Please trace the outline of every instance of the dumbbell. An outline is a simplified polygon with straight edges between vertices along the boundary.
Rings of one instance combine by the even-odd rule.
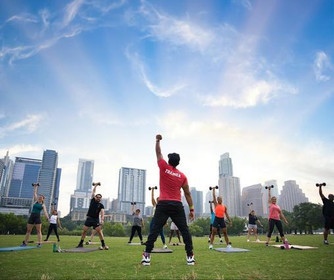
[[[212,187],[210,185],[209,190],[215,189],[213,188],[218,189],[218,186]]]
[[[33,188],[34,186],[38,186],[39,188],[40,184],[38,183],[32,183]]]
[[[213,201],[209,201],[210,204],[214,202]]]
[[[272,186],[265,186],[265,189],[269,189],[274,188],[274,185],[270,185]]]
[[[101,183],[100,182],[94,183],[93,181],[92,186],[101,186]]]
[[[150,190],[154,189],[157,189],[157,186],[153,187],[149,187],[148,189]]]
[[[248,203],[247,206],[253,205],[252,201],[251,203]]]
[[[131,205],[136,205],[136,202],[131,202]]]
[[[316,187],[319,187],[326,186],[326,185],[325,181],[324,183],[316,183]]]

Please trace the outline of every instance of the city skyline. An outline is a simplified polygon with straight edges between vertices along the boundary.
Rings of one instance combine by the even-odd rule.
[[[146,186],[159,185],[159,176],[154,147],[156,134],[162,134],[161,148],[164,157],[174,151],[181,155],[179,168],[188,178],[189,186],[205,192],[209,186],[218,184],[218,156],[228,152],[233,160],[233,173],[240,178],[240,188],[275,179],[281,189],[284,181],[295,180],[311,202],[321,202],[315,183],[325,181],[324,194],[334,193],[334,110],[334,49],[332,12],[334,7],[334,1],[308,1],[220,0],[196,1],[126,0],[104,1],[96,0],[22,1],[2,0],[0,6],[0,155],[4,157],[8,150],[11,158],[20,157],[39,158],[42,150],[51,149],[58,152],[58,166],[62,169],[59,200],[61,212],[68,213],[71,195],[76,187],[77,163],[80,157],[94,160],[94,181],[102,181],[99,190],[105,197],[117,198],[119,168],[128,167],[146,170]]]

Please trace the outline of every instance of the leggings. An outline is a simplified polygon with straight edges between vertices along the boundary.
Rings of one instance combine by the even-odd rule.
[[[134,236],[136,231],[138,232],[138,235],[142,243],[142,239],[141,228],[140,226],[132,226],[132,230],[130,240],[131,242]]]
[[[59,241],[59,236],[57,230],[57,224],[50,224],[49,226],[47,235],[46,240],[48,239],[52,231],[53,229],[54,231],[56,236],[58,241]]]
[[[281,237],[284,237],[282,222],[280,220],[270,219],[269,220],[269,230],[267,236],[268,237],[270,238],[272,234],[275,224],[279,232]]]
[[[165,244],[165,238],[163,229],[162,227],[160,234],[161,239],[163,244]],[[154,224],[154,217],[153,217],[150,224],[150,232],[152,231]]]

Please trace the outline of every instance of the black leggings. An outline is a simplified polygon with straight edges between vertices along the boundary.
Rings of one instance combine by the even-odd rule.
[[[132,226],[132,230],[131,234],[130,241],[131,242],[134,236],[136,231],[138,232],[138,235],[142,243],[143,240],[142,239],[141,229],[143,229],[139,226]]]
[[[59,236],[57,230],[57,224],[50,224],[49,226],[47,235],[46,240],[48,239],[52,231],[53,229],[54,231],[56,236],[58,241],[59,241]]]
[[[270,238],[272,234],[275,224],[279,232],[281,237],[284,237],[282,222],[280,220],[270,219],[269,220],[269,230],[267,236],[268,237]]]

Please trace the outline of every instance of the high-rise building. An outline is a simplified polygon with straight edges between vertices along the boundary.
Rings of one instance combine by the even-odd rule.
[[[77,185],[76,190],[80,191],[89,192],[91,191],[93,179],[94,167],[94,162],[93,160],[79,159],[79,162],[77,174]]]
[[[20,157],[16,157],[11,181],[8,193],[8,197],[17,198],[27,198],[31,200],[33,197],[33,190],[32,183],[38,182],[39,174],[42,163],[42,161],[38,159],[24,158]]]
[[[144,213],[145,205],[145,196],[146,174],[146,170],[141,169],[131,168],[122,167],[119,172],[118,197],[119,204],[118,205],[120,211],[124,211],[126,213],[131,214],[132,204],[130,203],[135,202],[136,204],[136,209],[140,209],[142,214]]]
[[[209,200],[210,201],[212,201],[212,191],[208,191],[206,194],[205,198],[204,207],[205,210],[204,210],[206,214],[207,214],[211,213],[210,208]]]
[[[248,217],[250,206],[251,202],[252,203],[251,207],[255,212],[257,216],[264,216],[263,199],[264,199],[263,192],[264,194],[264,189],[261,184],[257,184],[252,186],[244,187],[242,190],[242,205],[243,215],[247,217]]]
[[[190,189],[192,198],[195,211],[195,217],[201,217],[203,214],[203,192],[201,191],[197,191],[196,188],[193,187]]]
[[[229,158],[229,153],[225,153],[220,156],[219,165],[219,178],[218,182],[219,188],[219,196],[222,196],[223,200],[223,204],[225,204],[228,210],[230,216],[242,216],[241,205],[240,182],[239,178],[233,176],[233,172],[232,161],[230,157]]]
[[[38,193],[44,195],[45,197],[44,203],[49,214],[51,211],[51,203],[54,203],[54,193],[57,188],[59,193],[59,186],[60,185],[56,186],[57,180],[58,155],[58,154],[55,150],[45,150],[43,153],[42,165],[39,173],[39,177],[38,181],[40,185],[38,189]],[[59,185],[60,178],[59,176],[58,181]],[[60,177],[60,172],[59,175]]]
[[[295,180],[289,180],[284,182],[284,185],[279,198],[279,204],[282,210],[285,210],[289,212],[293,212],[293,210],[294,206],[299,204],[301,203],[308,202],[308,199],[299,187]]]
[[[2,159],[0,159],[0,197],[7,197],[8,195],[9,188],[13,170],[13,166],[14,166],[13,162],[9,157],[9,153],[7,150],[6,156]]]

